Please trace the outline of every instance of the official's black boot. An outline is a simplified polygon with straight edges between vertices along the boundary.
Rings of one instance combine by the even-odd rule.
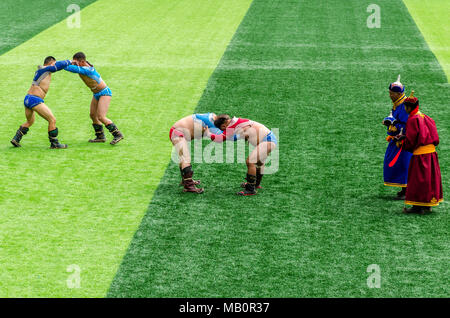
[[[406,189],[406,187],[402,187],[402,190],[397,193],[396,197],[394,197],[394,200],[405,200],[406,192],[407,187]]]
[[[29,128],[21,126],[20,126],[18,130],[17,130],[15,135],[11,141],[11,144],[15,147],[21,147],[20,142],[23,136],[26,135],[29,130]]]
[[[414,205],[410,208],[405,208],[403,209],[403,213],[408,214],[420,214],[422,215],[431,212],[431,207],[427,207]]]
[[[255,195],[257,194],[256,187],[256,176],[254,175],[247,174],[247,178],[246,176],[247,181],[245,185],[245,189],[242,191],[237,193],[238,195],[247,196],[251,195]]]
[[[118,129],[114,123],[109,123],[111,124],[106,125],[106,127],[114,137],[112,141],[110,143],[111,145],[115,145],[116,144],[124,138],[122,134]]]
[[[424,207],[426,206],[422,207],[422,214],[431,213],[432,211],[432,207]]]
[[[58,134],[58,128],[56,128],[53,130],[48,132],[49,139],[50,143],[50,148],[53,149],[66,149],[68,146],[65,144],[60,144],[57,138]]]
[[[96,138],[94,139],[90,139],[89,142],[92,143],[104,143],[106,140],[105,133],[104,135],[103,125],[96,124],[92,124],[93,127],[95,131]]]

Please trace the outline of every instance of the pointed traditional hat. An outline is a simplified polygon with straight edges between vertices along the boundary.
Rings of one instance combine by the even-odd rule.
[[[402,93],[404,92],[404,88],[403,84],[400,81],[400,75],[398,75],[397,81],[390,84],[389,86],[389,90],[393,92],[397,92]]]
[[[404,102],[405,106],[410,106],[415,107],[419,105],[419,100],[415,97],[414,96],[414,90],[412,90],[410,96],[405,99]]]

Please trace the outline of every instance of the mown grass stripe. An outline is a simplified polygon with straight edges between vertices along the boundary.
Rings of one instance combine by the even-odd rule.
[[[0,55],[8,51],[22,43],[30,39],[34,36],[69,16],[71,13],[67,11],[68,6],[73,4],[74,0],[41,0],[37,1],[21,0],[2,0],[0,3],[0,28],[1,32],[0,43]],[[80,0],[75,2],[81,9],[97,0]]]
[[[432,0],[425,2],[417,0],[404,0],[404,2],[414,20],[428,45],[440,63],[447,76],[448,81],[450,78],[450,35],[450,23],[449,25],[450,2],[443,0]]]

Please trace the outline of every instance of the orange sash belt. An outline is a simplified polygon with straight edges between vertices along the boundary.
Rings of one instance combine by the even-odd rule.
[[[414,150],[413,155],[420,155],[425,154],[432,153],[436,151],[435,146],[436,145],[430,144],[429,145],[421,146]]]

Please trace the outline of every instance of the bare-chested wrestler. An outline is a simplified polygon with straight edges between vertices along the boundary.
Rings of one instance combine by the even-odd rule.
[[[239,195],[247,196],[257,194],[256,188],[260,188],[260,184],[263,176],[264,168],[264,164],[271,151],[276,148],[278,143],[276,137],[271,130],[262,124],[248,119],[232,117],[231,119],[229,115],[223,114],[216,117],[214,125],[224,132],[221,134],[215,134],[206,132],[206,135],[210,136],[211,140],[215,142],[222,142],[225,140],[233,140],[232,136],[238,135],[246,140],[255,147],[249,156],[246,161],[248,171],[247,172],[247,182],[243,184],[244,190],[237,193]]]
[[[67,148],[67,145],[59,143],[57,138],[58,134],[58,129],[56,126],[56,119],[49,107],[45,105],[44,100],[49,89],[51,80],[51,73],[59,71],[71,64],[71,60],[59,61],[57,62],[55,58],[51,56],[45,58],[43,66],[38,66],[38,69],[35,73],[32,84],[24,100],[26,122],[20,126],[15,135],[11,141],[14,147],[21,147],[20,142],[23,136],[26,135],[35,120],[35,112],[43,118],[48,121],[48,135],[50,143],[50,148],[55,149],[63,149]]]
[[[203,193],[205,189],[195,187],[201,182],[198,180],[192,180],[193,172],[191,164],[191,157],[188,142],[194,139],[200,139],[203,137],[203,133],[208,129],[212,132],[219,133],[223,133],[214,124],[214,120],[216,120],[217,115],[213,113],[207,113],[203,114],[195,114],[187,116],[177,121],[170,129],[169,137],[177,152],[179,159],[179,166],[182,179],[182,184],[184,187],[184,192]]]
[[[112,91],[105,83],[100,75],[96,70],[93,65],[86,60],[86,55],[82,52],[78,52],[73,57],[72,65],[65,67],[65,70],[73,73],[77,73],[89,89],[92,91],[93,95],[90,106],[90,116],[92,120],[92,125],[94,129],[96,137],[88,141],[92,143],[104,143],[106,139],[103,129],[103,124],[107,128],[114,138],[109,144],[114,145],[121,141],[124,137],[115,124],[110,119],[106,117],[107,115],[112,97]]]

